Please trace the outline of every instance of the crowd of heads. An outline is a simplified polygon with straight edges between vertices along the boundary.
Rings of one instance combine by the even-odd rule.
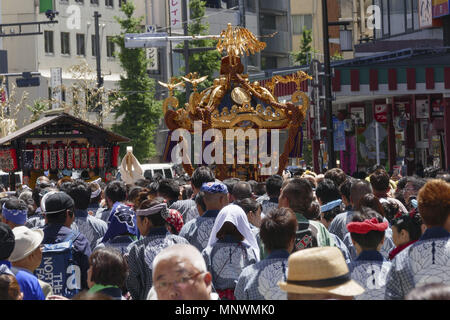
[[[380,225],[384,223],[392,228],[392,238],[397,247],[419,239],[427,227],[441,226],[450,229],[450,182],[450,175],[428,169],[424,170],[424,176],[407,176],[393,181],[393,177],[382,167],[376,166],[369,169],[366,176],[359,172],[351,177],[339,168],[332,168],[319,176],[310,170],[299,170],[287,176],[273,175],[261,182],[229,178],[219,183],[210,167],[198,167],[190,177],[184,174],[172,179],[156,174],[150,179],[140,179],[130,186],[121,181],[112,181],[108,183],[65,177],[57,181],[52,181],[46,176],[39,177],[33,190],[23,187],[0,198],[1,236],[6,237],[3,241],[0,260],[10,259],[15,246],[7,246],[12,229],[27,235],[27,220],[43,216],[44,224],[60,224],[70,227],[74,220],[74,213],[78,210],[85,211],[95,207],[112,207],[116,202],[125,203],[136,212],[137,228],[141,236],[146,236],[152,228],[166,228],[172,235],[178,235],[184,224],[185,217],[178,210],[168,208],[182,200],[192,200],[200,217],[209,211],[220,211],[230,204],[236,205],[245,217],[246,224],[259,229],[259,236],[266,252],[285,250],[293,254],[289,259],[289,275],[301,284],[305,274],[311,272],[307,267],[307,263],[315,264],[335,255],[335,251],[324,253],[319,250],[303,256],[295,250],[294,243],[298,226],[296,215],[302,215],[307,219],[321,222],[327,229],[338,214],[350,210],[354,212],[349,229],[352,241],[357,253],[366,250],[379,250],[385,239],[385,228],[364,233],[354,231],[367,221]],[[153,261],[153,271],[154,285],[151,292],[160,299],[209,299],[212,291],[212,278],[199,251],[191,245],[177,244],[164,249]],[[101,248],[94,251],[89,258],[88,284],[113,285],[126,292],[126,280],[129,270],[126,257],[115,249]],[[343,292],[330,292],[301,289],[288,283],[279,284],[293,298],[303,299],[322,296],[332,298],[349,296]],[[14,276],[9,274],[0,274],[0,299],[21,299],[22,294]],[[231,220],[225,220],[214,235],[219,241],[230,237],[237,241],[245,241],[244,231]],[[42,254],[38,247],[24,256],[19,254],[19,261],[31,269],[38,268]],[[279,204],[276,208],[265,211],[264,202],[255,200],[265,198]],[[88,295],[84,292],[74,299],[102,299],[101,295]],[[432,287],[429,295],[443,294],[447,290]],[[153,208],[160,208],[160,214],[144,214]],[[180,291],[169,289],[174,284],[179,284]],[[409,298],[414,299],[418,293],[411,293]],[[320,273],[323,267],[317,267],[315,272]],[[16,243],[16,250],[20,249],[19,239]],[[352,223],[359,227],[351,229]],[[339,274],[343,270],[333,270]]]

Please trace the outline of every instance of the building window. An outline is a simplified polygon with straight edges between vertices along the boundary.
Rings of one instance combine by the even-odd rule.
[[[383,0],[382,3],[382,20],[383,36],[389,35],[390,34],[389,15],[389,1],[387,0]]]
[[[61,54],[65,54],[70,55],[70,33],[66,32],[61,32]]]
[[[91,35],[91,42],[92,52],[92,56],[96,56],[97,54],[96,50],[96,46],[95,35]]]
[[[54,52],[53,35],[53,31],[44,31],[44,39],[45,53],[49,53],[53,54]]]
[[[292,15],[292,24],[293,34],[302,34],[304,28],[306,28],[310,30],[312,29],[312,15]]]
[[[94,5],[99,5],[99,0],[90,0],[90,3]]]
[[[85,56],[86,55],[85,48],[85,35],[83,34],[78,34],[76,35],[77,49],[77,55],[81,56]]]
[[[261,59],[261,66],[263,70],[272,69],[276,69],[277,67],[277,59],[276,57],[266,56],[262,56]]]
[[[406,25],[405,4],[404,0],[398,0],[396,1],[390,1],[389,8],[390,6],[389,14],[390,12],[390,34],[392,35],[396,35],[401,34],[406,32],[405,23]]]
[[[126,3],[126,0],[119,0],[119,7],[123,7],[121,6]]]
[[[109,36],[106,37],[107,49],[107,57],[114,57],[114,53],[115,45],[113,41],[113,37]]]
[[[80,4],[84,4],[84,0],[75,0],[75,2]]]
[[[113,0],[105,0],[105,6],[108,7],[113,7]]]
[[[277,29],[276,24],[276,16],[274,15],[260,15],[260,21],[262,30],[263,29],[268,29],[275,30]]]

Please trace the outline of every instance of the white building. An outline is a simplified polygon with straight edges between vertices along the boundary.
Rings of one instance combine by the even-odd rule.
[[[113,56],[113,52],[119,49],[111,41],[111,37],[120,34],[121,29],[114,16],[125,17],[120,8],[123,0],[53,0],[54,10],[60,13],[54,18],[59,22],[55,24],[41,25],[40,29],[45,34],[39,35],[7,37],[3,38],[3,49],[7,50],[8,58],[8,69],[9,73],[34,72],[41,72],[40,87],[17,88],[20,95],[24,90],[30,93],[26,103],[31,104],[39,98],[49,98],[51,94],[50,84],[51,68],[62,67],[62,85],[68,87],[73,80],[72,74],[67,71],[71,66],[81,63],[84,59],[95,72],[96,68],[96,54],[94,44],[95,27],[94,22],[94,12],[98,11],[101,16],[99,20],[101,67],[105,88],[111,89],[116,88],[120,75],[123,71],[119,64],[119,59]],[[39,0],[1,0],[1,22],[6,23],[49,21],[44,13],[39,13]],[[23,127],[24,121],[30,117],[29,110],[24,110],[19,114],[17,123],[19,127]],[[38,27],[22,26],[22,32],[29,32],[36,31]],[[73,98],[62,93],[62,99],[69,102]],[[12,30],[4,30],[8,32],[20,32],[16,27]],[[109,127],[113,123],[105,121],[104,126]],[[15,78],[10,76],[9,83],[15,82]]]

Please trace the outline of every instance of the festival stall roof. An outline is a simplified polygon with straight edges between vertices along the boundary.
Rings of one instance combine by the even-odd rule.
[[[68,138],[73,139],[82,138],[86,138],[95,144],[104,144],[105,142],[114,143],[121,143],[130,141],[130,139],[112,132],[66,113],[61,113],[54,115],[48,115],[18,130],[7,136],[0,139],[0,146],[7,144],[11,144],[20,139],[61,139]]]

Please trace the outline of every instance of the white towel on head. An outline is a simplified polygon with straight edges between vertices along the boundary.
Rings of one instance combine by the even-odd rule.
[[[238,230],[244,237],[243,243],[248,245],[255,249],[258,258],[260,254],[260,250],[256,238],[251,230],[246,213],[244,211],[241,207],[233,204],[230,204],[221,209],[216,219],[213,227],[211,232],[207,247],[212,247],[218,240],[216,236],[217,233],[222,227],[225,222],[230,222],[235,225]]]

